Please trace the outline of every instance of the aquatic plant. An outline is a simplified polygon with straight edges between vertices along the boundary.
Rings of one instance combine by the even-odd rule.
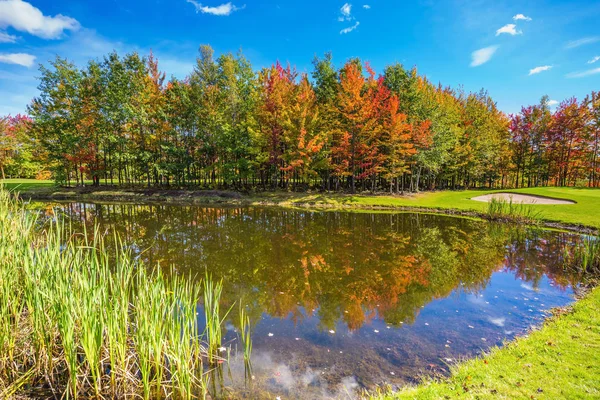
[[[0,397],[21,396],[75,398],[88,397],[103,398],[141,397],[145,399],[168,397],[188,399],[206,396],[208,375],[202,359],[216,360],[214,352],[220,347],[222,317],[218,306],[223,283],[201,282],[174,274],[166,275],[159,268],[152,269],[133,258],[123,246],[108,252],[103,237],[96,229],[91,236],[71,232],[60,219],[43,220],[29,211],[11,194],[0,190]],[[207,322],[207,346],[201,339],[197,318],[198,307],[203,289]]]
[[[211,276],[207,275],[204,280],[204,306],[206,326],[205,333],[206,342],[208,343],[208,358],[211,366],[223,360],[221,355],[226,349],[222,347],[222,324],[230,310],[225,315],[221,315],[220,308],[220,300],[223,289],[223,285],[222,281],[214,282]]]
[[[582,237],[580,241],[575,243],[565,245],[563,249],[563,260],[565,269],[590,277],[590,276],[596,278],[600,275],[600,237],[586,235]]]
[[[489,201],[486,213],[489,219],[494,220],[506,220],[518,222],[533,223],[537,223],[541,218],[541,212],[525,204],[513,201],[512,197],[508,200],[493,198]]]
[[[240,324],[240,337],[243,347],[244,362],[249,362],[251,357],[252,349],[252,342],[250,328],[251,330],[250,319],[241,303],[240,304],[239,316]]]
[[[252,378],[252,370],[251,357],[252,349],[251,328],[250,319],[243,306],[241,301],[240,304],[239,314],[240,334],[240,340],[242,344],[243,348],[243,352],[245,375],[245,382],[251,382]]]

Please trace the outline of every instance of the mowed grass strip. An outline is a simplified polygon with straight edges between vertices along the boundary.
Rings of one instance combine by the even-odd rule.
[[[0,179],[0,186],[7,190],[12,191],[18,191],[31,190],[31,189],[55,187],[55,182],[49,180],[23,179]]]

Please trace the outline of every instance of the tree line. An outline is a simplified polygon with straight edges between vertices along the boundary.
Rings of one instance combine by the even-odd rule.
[[[487,92],[468,93],[430,82],[413,68],[408,70],[399,64],[390,65],[378,76],[369,64],[353,58],[337,69],[330,54],[314,59],[312,73],[298,73],[294,68],[277,63],[256,73],[242,52],[215,57],[211,46],[201,46],[195,67],[185,79],[167,78],[153,54],[143,57],[136,53],[119,56],[115,51],[80,68],[59,56],[48,66],[40,66],[39,96],[32,100],[27,115],[0,119],[0,164],[3,176],[44,176],[51,174],[58,183],[81,185],[90,180],[96,185],[105,184],[184,187],[345,190],[354,192],[360,190],[399,192],[419,189],[556,185],[585,184],[598,187],[598,133],[600,129],[600,100],[595,92],[581,102],[570,98],[551,113],[547,96],[536,106],[524,107],[519,114],[510,116],[500,111]]]

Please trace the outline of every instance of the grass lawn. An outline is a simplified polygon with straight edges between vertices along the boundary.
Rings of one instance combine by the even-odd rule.
[[[23,179],[0,179],[0,186],[2,186],[8,190],[14,190],[18,191],[29,190],[39,188],[55,187],[54,181],[50,180]]]
[[[375,396],[371,399],[452,399],[456,398],[475,399],[581,399],[600,398],[600,288],[597,288],[581,300],[574,304],[572,312],[550,319],[543,328],[517,340],[500,349],[496,348],[487,356],[466,361],[451,368],[452,374],[450,378],[440,381],[429,381],[415,387],[409,387],[393,394]]]

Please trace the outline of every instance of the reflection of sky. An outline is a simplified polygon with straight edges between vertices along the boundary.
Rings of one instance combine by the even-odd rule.
[[[414,323],[404,323],[397,327],[391,326],[378,316],[357,331],[349,331],[344,323],[338,323],[333,332],[319,330],[319,319],[315,316],[308,316],[295,325],[291,317],[280,319],[264,316],[253,332],[254,353],[252,358],[253,364],[254,384],[285,398],[347,398],[360,387],[386,383],[398,385],[415,381],[420,374],[447,373],[447,365],[457,359],[473,355],[525,332],[533,326],[541,323],[548,309],[572,302],[572,291],[556,288],[545,275],[534,290],[529,283],[522,281],[509,272],[495,272],[486,288],[476,293],[466,293],[459,288],[445,298],[432,301],[421,309]],[[232,361],[233,376],[243,377],[243,363]],[[228,332],[229,341],[236,337],[234,332]]]

